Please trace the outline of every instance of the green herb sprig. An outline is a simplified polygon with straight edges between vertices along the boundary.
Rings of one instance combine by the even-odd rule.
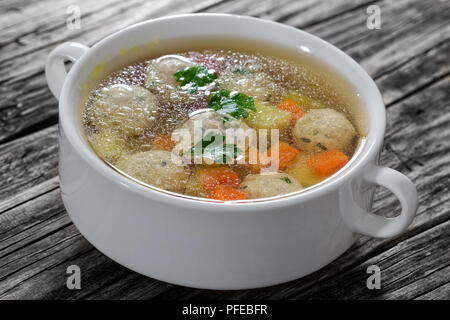
[[[182,89],[188,91],[192,93],[197,92],[199,87],[202,87],[209,83],[213,82],[217,77],[213,70],[209,70],[204,66],[199,65],[195,66],[189,67],[178,71],[173,74],[177,82],[180,82]]]
[[[236,159],[242,154],[242,150],[241,150],[234,144],[226,144],[225,141],[226,137],[220,134],[209,133],[204,136],[197,144],[192,147],[188,153],[193,156],[201,156],[204,158],[209,159],[213,161],[218,164],[230,163]],[[221,143],[215,143],[217,138]]]
[[[288,177],[283,177],[279,179],[281,179],[281,180],[289,184],[293,183],[292,182]]]
[[[214,92],[208,105],[208,107],[214,109],[218,114],[222,115],[225,121],[231,120],[227,115],[237,119],[240,118],[247,118],[249,114],[248,115],[248,110],[256,111],[253,98],[246,95],[242,93],[231,93],[230,91],[222,89],[216,92]]]

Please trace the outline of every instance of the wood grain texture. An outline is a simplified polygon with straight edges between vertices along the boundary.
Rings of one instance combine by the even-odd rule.
[[[411,0],[389,1],[284,1],[252,0],[186,2],[182,1],[75,1],[82,11],[82,30],[65,29],[66,7],[74,1],[5,1],[0,4],[0,134],[0,187],[0,299],[34,298],[51,299],[151,299],[237,299],[241,298],[296,299],[442,299],[449,298],[450,265],[449,246],[450,195],[448,183],[450,174],[450,67],[448,59],[450,52],[449,26],[450,6],[446,1],[427,2]],[[417,218],[405,234],[394,239],[378,240],[361,237],[349,251],[328,266],[304,278],[282,285],[257,290],[225,291],[198,290],[171,285],[139,275],[117,264],[92,247],[79,233],[69,219],[60,198],[57,173],[57,103],[47,89],[43,70],[46,54],[61,41],[72,40],[91,45],[108,34],[138,21],[174,13],[203,11],[245,14],[283,22],[309,31],[336,45],[355,58],[374,77],[388,108],[385,147],[381,155],[381,163],[404,173],[417,185],[420,201]],[[376,194],[374,209],[375,213],[391,215],[400,210],[397,201],[388,191],[381,189]],[[365,23],[367,6],[374,3],[382,8],[382,30],[368,30]],[[382,271],[382,290],[368,290],[365,285],[367,265],[378,264]],[[66,267],[76,263],[82,270],[82,291],[66,289]]]

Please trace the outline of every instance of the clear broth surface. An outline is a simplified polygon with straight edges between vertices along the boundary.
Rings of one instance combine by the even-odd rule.
[[[257,97],[253,95],[253,100],[275,107],[288,98],[296,100],[297,94],[307,98],[309,102],[299,106],[306,113],[313,109],[333,109],[344,115],[356,130],[356,137],[342,152],[350,159],[366,134],[365,122],[361,115],[361,102],[358,94],[345,78],[339,75],[331,68],[317,61],[305,53],[265,43],[232,38],[195,38],[191,39],[159,41],[150,45],[124,50],[103,64],[99,73],[87,82],[83,103],[82,120],[86,135],[93,148],[101,158],[116,169],[117,159],[107,159],[99,152],[104,145],[99,147],[92,141],[104,129],[96,126],[96,119],[92,111],[96,109],[97,98],[105,88],[120,84],[137,86],[147,88],[157,100],[157,113],[153,122],[146,128],[133,134],[118,133],[119,138],[125,142],[122,152],[127,155],[153,150],[155,138],[161,136],[169,136],[189,119],[189,115],[198,110],[207,108],[212,94],[223,88],[238,91],[242,86],[235,84],[244,79],[244,86],[262,83],[262,87],[268,83],[268,92]],[[177,55],[190,60],[195,66],[202,65],[218,74],[215,87],[209,90],[192,93],[180,89],[172,90],[162,82],[148,81],[149,70],[156,59],[165,55]],[[291,124],[280,129],[280,140],[300,150],[293,161],[298,168],[286,168],[279,171],[294,177],[304,187],[308,187],[323,180],[329,176],[312,177],[311,169],[305,164],[307,160],[321,152],[299,149],[294,143]],[[248,174],[258,174],[245,165],[232,164],[228,166],[238,175],[238,181],[232,187],[246,193],[242,184]],[[194,190],[179,189],[175,187],[175,192],[198,197],[210,197],[210,191],[198,190],[200,184],[196,181]],[[188,186],[199,169],[209,168],[207,165],[196,165],[190,164],[189,171]],[[135,178],[133,172],[123,172]],[[166,188],[161,188],[174,192],[172,187]]]

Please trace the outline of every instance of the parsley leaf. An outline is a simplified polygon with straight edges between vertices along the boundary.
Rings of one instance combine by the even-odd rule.
[[[225,144],[225,136],[215,133],[207,133],[204,138],[191,148],[189,154],[197,156],[201,156],[211,160],[218,164],[230,163],[241,155],[242,151],[234,144]],[[215,140],[218,139],[218,142]]]
[[[303,137],[302,137],[299,139],[306,143],[310,143],[311,141],[311,139]]]
[[[327,147],[321,144],[322,143],[317,143],[316,146],[323,150],[327,150]]]
[[[248,116],[248,110],[256,111],[253,98],[246,95],[242,93],[231,94],[231,92],[223,89],[218,91],[213,94],[209,103],[207,107],[214,109],[218,113],[223,116],[225,121],[230,120],[226,115],[230,115],[236,119],[241,117],[246,119]]]
[[[284,177],[280,178],[281,180],[289,184],[291,184],[292,183],[290,179],[287,177]]]
[[[233,73],[235,73],[243,75],[250,74],[248,75],[253,75],[254,73],[253,71],[249,69],[237,68],[233,70]]]
[[[180,82],[182,89],[191,92],[197,92],[198,88],[203,86],[214,81],[217,77],[213,70],[208,70],[206,67],[199,65],[195,66],[189,67],[178,71],[173,74],[177,82]]]

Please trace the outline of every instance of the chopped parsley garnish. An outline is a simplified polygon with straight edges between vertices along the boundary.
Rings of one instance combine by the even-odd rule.
[[[231,116],[237,119],[242,117],[243,118],[247,118],[249,114],[248,115],[248,110],[256,111],[253,98],[246,95],[242,93],[231,93],[230,91],[222,89],[218,91],[213,94],[209,103],[207,107],[214,109],[218,114],[222,115],[225,121],[231,120],[227,116],[227,115]]]
[[[287,177],[284,177],[280,178],[280,179],[289,184],[291,184],[292,183],[290,179]]]
[[[233,71],[233,73],[242,74],[242,75],[249,74],[251,75],[255,73],[252,70],[248,69],[239,68],[235,68]]]
[[[235,144],[225,144],[226,137],[220,134],[210,133],[204,136],[203,139],[191,148],[189,153],[193,156],[201,156],[204,158],[209,159],[213,161],[218,164],[229,163],[233,162],[239,156],[243,153]]]
[[[316,146],[325,151],[326,149],[327,151],[327,147],[321,144],[322,143],[317,143]]]
[[[299,138],[304,142],[306,143],[310,143],[312,141],[308,138],[303,137]]]
[[[209,70],[204,66],[199,65],[195,66],[189,67],[178,71],[173,74],[177,82],[180,82],[182,89],[191,92],[196,92],[200,86],[202,87],[209,83],[213,82],[217,77],[213,70]]]

